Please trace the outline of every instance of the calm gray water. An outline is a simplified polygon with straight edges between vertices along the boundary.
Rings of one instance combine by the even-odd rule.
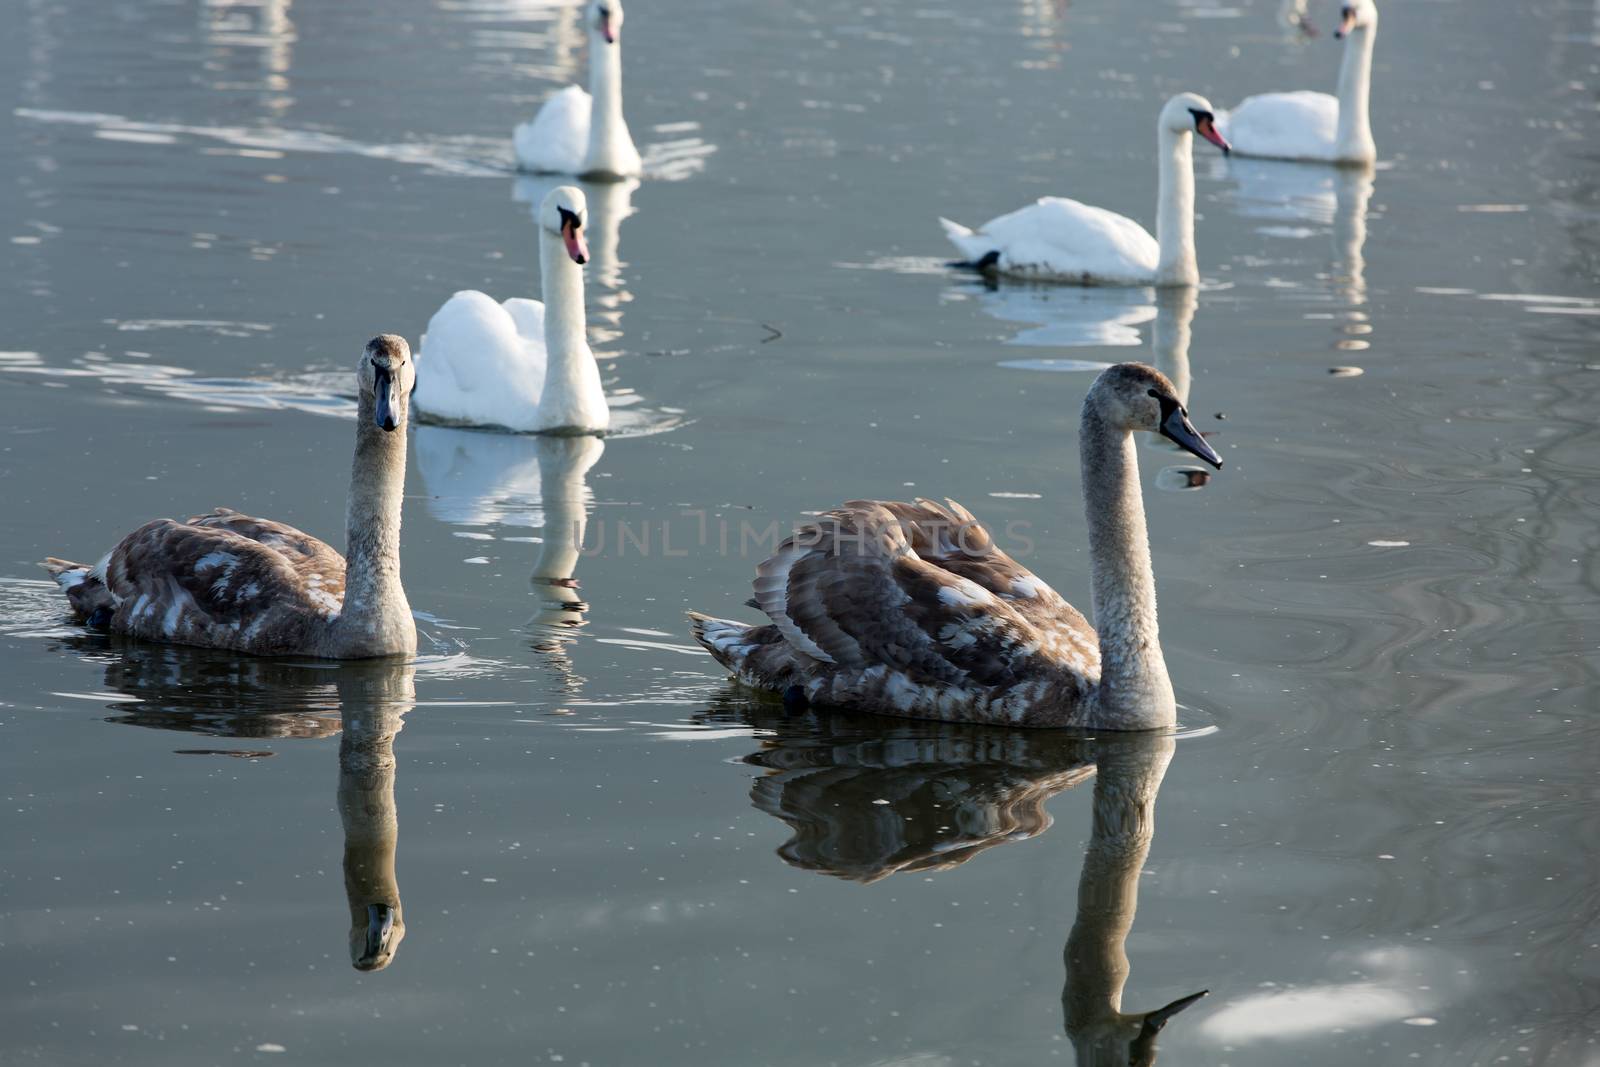
[[[416,337],[452,290],[536,294],[535,184],[511,176],[508,132],[557,86],[585,74],[576,7],[564,0],[16,1],[0,44],[0,739],[0,1063],[1016,1064],[1102,1062],[1088,1047],[1126,1042],[1110,1003],[1134,1014],[1209,988],[1161,1034],[1163,1064],[1600,1063],[1600,905],[1596,896],[1597,403],[1600,399],[1600,8],[1575,0],[1386,2],[1372,104],[1382,163],[1372,177],[1198,155],[1199,298],[980,286],[945,271],[939,214],[972,224],[1051,192],[1154,220],[1153,115],[1169,93],[1193,88],[1223,107],[1254,91],[1332,87],[1339,47],[1327,38],[1292,40],[1270,2],[1047,3],[633,3],[625,35],[628,117],[653,169],[642,185],[592,189],[591,321],[623,431],[598,446],[418,428],[405,523],[405,580],[427,636],[412,666],[258,663],[78,634],[33,562],[49,553],[91,560],[144,519],[236,505],[340,542],[351,436],[345,383],[362,342],[382,329]],[[737,615],[762,548],[739,538],[851,497],[954,496],[996,527],[1019,523],[1028,565],[1079,604],[1088,600],[1074,431],[1089,368],[1132,357],[1192,376],[1191,407],[1229,465],[1196,492],[1181,456],[1142,449],[1168,662],[1185,711],[1179,740],[1100,741],[804,715],[741,700],[685,638],[685,608]],[[396,908],[386,949],[365,945],[371,904]],[[557,532],[588,521],[575,575]]]

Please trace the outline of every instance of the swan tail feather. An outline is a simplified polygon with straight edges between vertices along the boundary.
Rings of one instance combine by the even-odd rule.
[[[110,610],[115,609],[115,599],[91,566],[52,557],[48,557],[39,564],[50,574],[67,598],[74,614],[80,621],[93,615],[101,609]]]
[[[693,638],[742,683],[765,690],[780,692],[802,680],[799,659],[773,624],[752,625],[736,621],[711,617],[692,610],[689,614]]]
[[[692,636],[703,647],[720,663],[735,673],[739,673],[740,665],[754,646],[749,637],[752,626],[732,620],[719,619],[692,610],[689,614]]]
[[[962,267],[981,270],[993,265],[998,259],[999,253],[992,246],[990,239],[984,235],[942,216],[939,221],[947,238],[966,259],[954,265]]]

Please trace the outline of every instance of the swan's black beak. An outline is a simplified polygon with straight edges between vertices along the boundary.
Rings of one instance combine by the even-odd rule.
[[[1348,5],[1342,8],[1340,25],[1334,34],[1335,39],[1344,39],[1355,28],[1356,20],[1356,11],[1354,6]]]
[[[387,963],[389,943],[394,930],[395,912],[390,905],[379,903],[367,904],[367,926],[363,951],[353,962],[354,968],[364,971],[378,970]]]
[[[1183,408],[1172,402],[1169,409],[1167,403],[1163,403],[1164,412],[1158,433],[1171,440],[1180,447],[1220,470],[1224,464],[1222,459],[1190,422]]]
[[[395,386],[391,372],[388,368],[374,366],[376,403],[375,408],[375,424],[386,432],[391,432],[397,428],[398,422],[396,415]]]

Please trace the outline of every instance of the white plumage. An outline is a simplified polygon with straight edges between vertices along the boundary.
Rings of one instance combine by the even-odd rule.
[[[430,319],[417,362],[417,408],[429,420],[531,433],[565,428],[595,433],[609,428],[610,419],[599,372],[586,338],[583,277],[580,267],[588,258],[586,239],[587,214],[584,194],[574,186],[561,186],[549,192],[539,210],[543,302],[517,297],[498,303],[479,290],[457,291]]]
[[[582,88],[573,84],[561,90],[545,102],[533,120],[517,126],[512,137],[519,164],[523,169],[537,173],[577,174],[583,172],[587,153],[592,111],[592,97]]]
[[[620,34],[624,14],[620,0],[591,0],[584,13],[589,35],[590,93],[577,86],[568,86],[546,101],[532,121],[518,126],[513,132],[513,145],[522,170],[615,178],[641,175],[642,162],[622,113]]]
[[[1194,202],[1192,139],[1196,132],[1227,151],[1227,142],[1217,133],[1210,103],[1194,93],[1181,93],[1168,100],[1158,117],[1159,175],[1157,235],[1153,237],[1140,224],[1124,216],[1068,198],[1045,197],[1028,206],[992,220],[975,231],[945,218],[940,220],[946,235],[970,264],[1001,275],[1081,285],[1141,286],[1146,285],[1198,285],[1199,275],[1193,240]]]
[[[1234,110],[1217,114],[1217,126],[1239,154],[1263,158],[1334,163],[1372,163],[1377,155],[1370,127],[1369,105],[1372,52],[1378,21],[1377,7],[1371,0],[1352,0],[1342,8],[1342,21],[1337,36],[1345,40],[1336,96],[1310,91],[1271,93],[1248,97]]]

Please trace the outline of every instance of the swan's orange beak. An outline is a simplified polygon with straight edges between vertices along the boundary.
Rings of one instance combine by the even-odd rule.
[[[587,245],[582,229],[581,224],[573,220],[569,219],[563,221],[561,230],[565,245],[570,258],[577,264],[582,265],[587,263],[589,256]]]
[[[1341,8],[1341,18],[1340,25],[1334,35],[1335,39],[1344,39],[1356,26],[1356,8],[1352,5],[1347,5]]]
[[[1198,118],[1196,124],[1196,130],[1203,137],[1221,149],[1226,155],[1231,153],[1231,146],[1225,138],[1216,130],[1214,118],[1207,114]]]
[[[607,44],[616,44],[616,34],[613,28],[612,20],[609,12],[602,12],[600,16],[599,29],[602,36]]]

